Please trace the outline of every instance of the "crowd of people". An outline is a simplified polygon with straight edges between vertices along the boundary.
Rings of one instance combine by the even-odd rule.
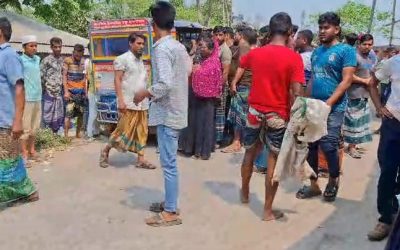
[[[282,12],[274,15],[267,26],[258,31],[246,25],[240,25],[235,28],[217,26],[210,32],[202,32],[196,41],[184,45],[175,40],[171,34],[176,14],[174,7],[167,2],[159,1],[150,8],[156,41],[152,53],[153,85],[147,89],[145,68],[142,58],[146,37],[133,33],[128,37],[129,50],[114,60],[115,84],[119,114],[118,124],[100,155],[100,167],[108,167],[109,152],[113,148],[123,152],[135,152],[138,156],[136,167],[146,169],[157,168],[143,157],[150,126],[156,127],[160,161],[164,173],[165,201],[152,204],[149,209],[157,214],[145,221],[150,226],[169,226],[182,224],[178,207],[178,181],[177,152],[201,160],[208,160],[219,147],[223,153],[236,153],[245,148],[241,171],[242,184],[239,198],[243,204],[249,203],[250,182],[254,168],[266,174],[265,185],[265,202],[263,220],[270,221],[284,217],[283,213],[272,208],[279,183],[273,179],[276,165],[291,115],[291,108],[299,96],[323,102],[330,110],[326,123],[327,134],[308,145],[307,161],[315,173],[310,179],[310,184],[299,189],[295,196],[299,199],[308,199],[322,195],[325,202],[334,202],[339,192],[342,159],[341,152],[343,143],[347,144],[345,151],[353,158],[360,159],[365,151],[360,144],[372,142],[370,99],[382,121],[378,155],[381,171],[378,187],[378,211],[381,216],[377,225],[368,235],[370,240],[382,240],[388,236],[400,207],[396,197],[399,190],[400,140],[400,56],[394,46],[374,52],[374,37],[370,34],[350,34],[343,37],[340,17],[334,12],[323,13],[318,20],[318,38],[309,30],[298,30],[288,14]],[[0,18],[0,97],[9,105],[0,106],[0,158],[0,203],[18,200],[34,201],[38,199],[38,193],[26,173],[25,164],[36,157],[34,145],[35,133],[42,123],[57,133],[62,126],[67,137],[72,118],[77,117],[77,138],[85,127],[88,136],[92,138],[95,124],[94,86],[90,61],[83,59],[84,45],[75,45],[72,57],[61,57],[62,40],[54,37],[50,42],[53,53],[41,61],[36,54],[37,43],[35,35],[22,38],[24,52],[20,57],[10,46],[11,26],[6,18]],[[318,182],[321,158],[326,160],[328,172],[328,183],[323,191]]]

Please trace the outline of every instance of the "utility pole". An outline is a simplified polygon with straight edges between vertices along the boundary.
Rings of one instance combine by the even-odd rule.
[[[392,46],[393,41],[394,29],[396,21],[395,17],[396,13],[396,8],[397,0],[393,0],[393,3],[392,18],[391,31],[390,36],[390,40],[389,45]]]
[[[377,0],[373,0],[372,7],[371,15],[370,18],[370,22],[368,28],[368,33],[370,34],[372,30],[373,22],[376,8]]]

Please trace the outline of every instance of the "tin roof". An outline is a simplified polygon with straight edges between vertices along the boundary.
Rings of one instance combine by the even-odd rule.
[[[0,13],[0,17],[6,17],[11,22],[12,26],[13,33],[10,42],[11,46],[18,51],[22,50],[21,38],[25,35],[36,35],[38,40],[38,53],[51,53],[50,46],[49,42],[52,37],[58,37],[62,39],[63,43],[63,54],[72,54],[73,46],[78,43],[83,45],[86,47],[90,40],[69,33],[64,31],[59,30],[52,27],[29,18],[9,11],[5,11],[1,10]],[[89,54],[87,50],[85,50],[85,54]]]

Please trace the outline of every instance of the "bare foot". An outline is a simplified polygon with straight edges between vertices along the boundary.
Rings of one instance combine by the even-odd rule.
[[[26,201],[29,202],[35,202],[39,200],[39,194],[37,191],[35,192],[26,198]]]
[[[270,211],[266,211],[264,212],[264,216],[263,221],[268,221],[266,222],[271,221],[278,220],[284,217],[284,216],[283,212],[282,212],[278,210],[274,210]]]
[[[240,189],[240,199],[242,204],[248,204],[249,202],[249,191],[245,192],[245,191],[242,190],[244,189]]]

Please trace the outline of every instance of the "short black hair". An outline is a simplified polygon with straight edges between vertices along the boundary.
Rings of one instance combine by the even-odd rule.
[[[243,36],[243,39],[247,41],[250,45],[254,45],[257,44],[258,35],[256,31],[250,28],[248,28],[241,31],[241,35]]]
[[[290,35],[290,31],[291,32],[293,27],[291,18],[288,14],[284,12],[280,12],[271,17],[269,25],[271,37],[277,35]]]
[[[223,26],[215,26],[213,30],[214,35],[216,33],[222,33],[220,32],[225,33],[225,30]]]
[[[333,12],[327,12],[319,16],[318,23],[319,25],[327,23],[331,25],[338,26],[340,26],[341,22],[341,18],[340,17],[337,13]]]
[[[1,17],[0,20],[0,29],[4,37],[7,42],[10,41],[12,33],[12,29],[10,21],[5,17]]]
[[[134,43],[136,40],[136,39],[140,38],[144,40],[145,41],[146,41],[146,37],[144,35],[140,34],[133,32],[135,33],[131,33],[128,38],[128,42],[130,43]]]
[[[200,41],[204,42],[209,50],[213,50],[215,47],[215,42],[213,38],[209,36],[205,35],[206,36],[201,36]]]
[[[296,34],[299,29],[299,26],[298,25],[294,25],[293,24],[292,29],[293,34]]]
[[[312,31],[307,29],[308,30],[302,30],[298,32],[298,36],[302,36],[306,40],[308,45],[311,45],[314,38],[314,35]]]
[[[84,52],[84,50],[85,50],[83,45],[81,44],[75,44],[74,47],[74,51],[79,52]]]
[[[358,35],[354,33],[348,33],[350,34],[346,34],[345,37],[345,42],[351,46],[354,46],[356,43],[358,39]]]
[[[234,36],[234,32],[233,28],[229,27],[225,27],[224,30],[224,34],[229,35],[232,39]]]
[[[160,29],[165,30],[172,30],[174,26],[174,23],[176,15],[176,11],[173,5],[168,2],[164,1],[158,1],[150,7],[150,11],[153,21]]]
[[[53,46],[56,44],[62,45],[62,39],[58,37],[52,37],[50,40],[50,45]]]
[[[373,41],[374,39],[373,35],[369,34],[363,34],[359,36],[358,41],[361,43],[368,41],[372,41],[371,40]]]

